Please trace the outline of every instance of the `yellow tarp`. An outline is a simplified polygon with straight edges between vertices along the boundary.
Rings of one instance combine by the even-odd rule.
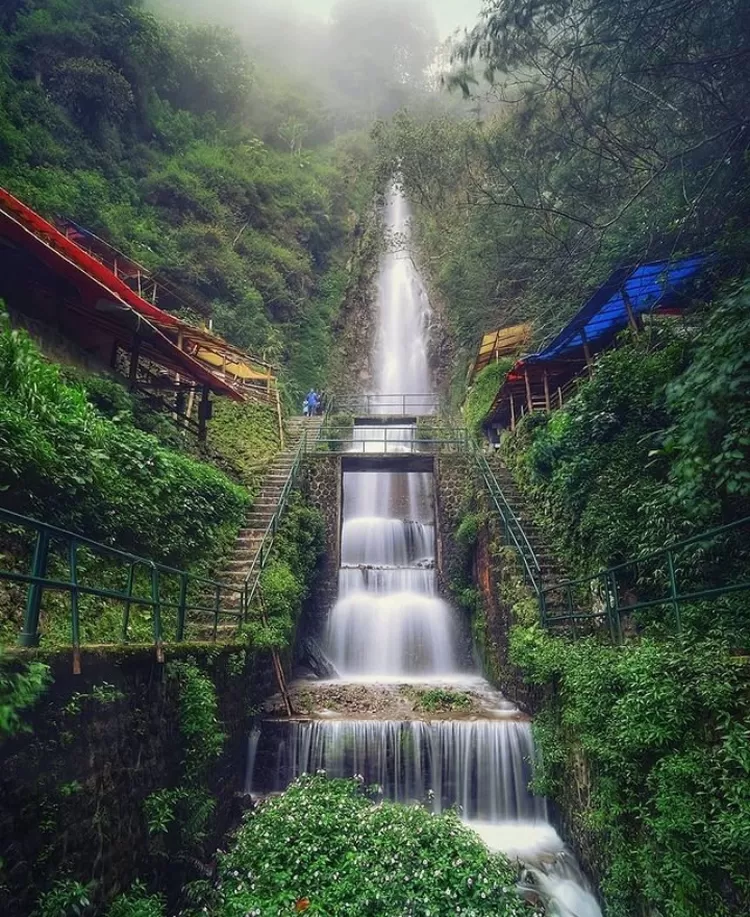
[[[481,341],[476,359],[470,374],[470,381],[491,362],[501,356],[509,356],[518,354],[524,346],[530,342],[532,335],[532,327],[528,322],[495,330],[484,334]]]
[[[199,347],[195,354],[197,359],[238,379],[246,381],[253,380],[267,380],[272,377],[271,372],[258,370],[244,362],[239,362],[234,354],[227,354],[227,356],[205,348]]]

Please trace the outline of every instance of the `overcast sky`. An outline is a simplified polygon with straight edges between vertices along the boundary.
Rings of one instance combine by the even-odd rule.
[[[446,37],[457,28],[472,27],[477,20],[479,12],[483,4],[483,0],[424,0],[433,11],[441,33],[441,37]],[[273,2],[267,0],[268,5],[277,8],[287,7],[297,9],[313,16],[327,19],[336,0],[277,0]],[[376,8],[379,0],[372,0]]]

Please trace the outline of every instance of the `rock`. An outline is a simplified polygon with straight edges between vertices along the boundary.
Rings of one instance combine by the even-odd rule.
[[[301,644],[299,655],[299,663],[310,670],[317,677],[323,679],[329,679],[338,677],[338,673],[336,669],[327,657],[317,641],[313,637],[309,637]]]

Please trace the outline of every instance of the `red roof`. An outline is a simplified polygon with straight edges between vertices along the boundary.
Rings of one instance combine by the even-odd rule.
[[[202,334],[173,315],[158,308],[136,294],[128,285],[94,257],[85,251],[51,224],[5,190],[0,187],[0,235],[30,252],[51,269],[74,285],[87,309],[96,312],[103,303],[119,304],[135,313],[148,324],[152,342],[156,341],[159,349],[188,376],[210,387],[214,392],[239,400],[244,400],[236,388],[212,372],[202,363],[183,351],[159,329],[187,330]]]

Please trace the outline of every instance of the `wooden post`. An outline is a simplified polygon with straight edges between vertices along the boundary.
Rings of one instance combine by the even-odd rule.
[[[137,373],[138,369],[141,343],[140,337],[136,334],[133,339],[129,372],[129,387],[131,391],[135,389],[137,382]]]
[[[510,396],[510,405],[511,427],[511,431],[515,430],[516,423],[515,412],[515,406],[513,393],[511,391]]]
[[[563,399],[562,390],[559,386],[557,390],[558,396],[559,407],[562,408],[563,406]]]
[[[621,292],[628,316],[630,328],[636,333],[639,333],[642,329],[642,324],[639,317],[635,315],[630,298],[624,286]]]
[[[551,405],[549,383],[547,370],[545,369],[543,373],[544,388],[545,400],[546,412],[549,413],[551,412]]]
[[[584,330],[582,328],[581,333],[584,354],[589,374],[589,376],[593,376],[593,362],[587,338]]]
[[[283,421],[278,381],[275,387],[276,397],[277,416],[278,420],[280,444],[282,450],[284,447],[284,440]]]
[[[195,394],[196,388],[195,384],[191,384],[185,415],[187,421],[189,421],[192,416],[195,398]],[[188,428],[188,424],[186,424],[185,431],[186,433]]]
[[[533,405],[530,382],[528,371],[527,367],[524,367],[524,374],[526,391],[528,412],[531,413],[533,412]]]
[[[210,416],[209,386],[205,383],[202,388],[202,398],[199,407],[199,414],[198,418],[199,426],[198,438],[200,442],[205,442],[207,435],[207,422]]]

